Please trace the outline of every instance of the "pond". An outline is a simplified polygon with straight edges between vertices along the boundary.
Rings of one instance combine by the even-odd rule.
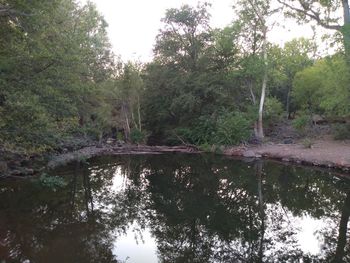
[[[348,224],[350,212],[350,181],[330,172],[304,167],[290,166],[268,161],[247,162],[211,155],[182,154],[142,155],[95,158],[86,163],[74,164],[59,168],[53,172],[54,178],[43,177],[29,180],[0,180],[0,262],[46,263],[50,262],[65,263],[112,262],[144,263],[161,262],[343,262],[350,262],[350,253]]]

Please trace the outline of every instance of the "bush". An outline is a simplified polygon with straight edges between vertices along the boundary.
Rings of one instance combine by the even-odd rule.
[[[236,112],[234,113],[227,113],[218,119],[217,126],[217,130],[215,139],[218,144],[225,145],[234,145],[246,140],[251,136],[251,121],[245,116],[241,113]]]
[[[197,145],[204,144],[211,144],[215,143],[214,138],[216,133],[217,125],[216,121],[210,116],[201,116],[197,122],[194,125],[192,129],[191,137],[192,143]]]
[[[335,140],[345,140],[350,139],[350,123],[346,123],[348,124],[338,124],[334,126],[333,131],[333,135]]]
[[[283,106],[281,102],[278,99],[274,98],[267,98],[265,104],[264,111],[265,123],[270,124],[270,125],[276,122],[279,122],[281,119],[283,112]]]
[[[305,138],[302,142],[302,143],[304,147],[309,149],[312,148],[313,143],[312,140],[308,139],[310,138]]]
[[[302,115],[293,120],[292,124],[294,128],[300,132],[304,132],[309,124],[310,124],[310,117],[306,115]]]
[[[209,116],[202,116],[190,127],[184,127],[176,128],[175,130],[175,134],[176,140],[180,143],[184,142],[197,145],[206,145],[206,144],[210,145],[214,143],[215,143],[214,139],[216,132],[216,122]],[[181,140],[179,138],[180,136]]]
[[[132,143],[139,144],[144,143],[146,141],[147,135],[144,131],[140,131],[139,129],[132,129],[130,133],[130,139]]]

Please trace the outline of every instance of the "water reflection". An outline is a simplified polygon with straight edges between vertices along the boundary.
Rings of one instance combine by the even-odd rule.
[[[54,172],[66,179],[67,185],[60,188],[43,187],[38,181],[0,181],[0,262],[171,262],[350,262],[348,222],[350,213],[350,185],[347,180],[338,178],[331,174],[310,169],[285,166],[269,162],[246,163],[216,156],[178,155],[159,155],[153,156],[129,156],[96,159],[85,165],[70,165]]]

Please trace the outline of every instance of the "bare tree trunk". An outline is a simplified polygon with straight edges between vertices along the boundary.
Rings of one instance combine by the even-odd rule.
[[[122,112],[124,116],[124,130],[125,140],[128,141],[129,141],[130,130],[130,126],[128,114],[127,109],[124,101],[122,104]]]
[[[344,24],[341,29],[340,31],[341,31],[343,37],[343,41],[345,54],[346,64],[347,62],[348,67],[350,67],[350,16],[349,5],[348,0],[343,0],[342,3],[343,8]]]
[[[139,127],[138,126],[139,131],[142,131],[141,121],[140,106],[140,98],[141,97],[137,96],[137,100],[138,104],[137,102],[138,117]]]
[[[288,86],[287,95],[286,102],[286,106],[287,120],[289,119],[290,113],[290,96],[291,88],[289,84]]]
[[[133,109],[131,106],[131,117],[133,124],[136,129],[138,129],[138,126],[135,119]]]
[[[263,122],[263,109],[265,100],[266,92],[267,80],[268,74],[267,69],[268,65],[267,56],[267,40],[266,36],[267,30],[268,29],[264,28],[263,37],[263,50],[264,68],[264,72],[262,86],[260,101],[259,108],[258,118],[257,137],[259,139],[264,139]]]

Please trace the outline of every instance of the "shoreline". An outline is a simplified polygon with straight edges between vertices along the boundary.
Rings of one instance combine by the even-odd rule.
[[[344,172],[346,173],[350,173],[350,144],[347,142],[342,142],[318,140],[314,142],[311,148],[307,148],[300,143],[287,144],[273,143],[267,143],[260,145],[237,146],[229,147],[225,150],[223,154],[229,156],[234,156],[246,158],[253,158],[257,159],[262,158],[272,160],[276,160],[285,163],[295,164],[318,167],[326,168]]]
[[[348,174],[350,173],[350,142],[344,142],[326,141],[315,141],[311,148],[306,148],[300,143],[287,144],[273,143],[266,143],[259,145],[235,146],[225,148],[221,154],[225,156],[246,159],[260,159],[275,160],[282,163],[318,167],[330,169]],[[123,145],[111,144],[107,144],[99,145],[95,145],[89,146],[70,152],[53,155],[50,155],[49,160],[43,161],[34,168],[35,158],[31,165],[12,168],[8,168],[5,173],[0,171],[0,178],[13,177],[17,177],[24,178],[30,176],[34,176],[46,171],[75,161],[84,160],[99,156],[113,155],[146,154],[183,153],[199,154],[204,152],[193,146],[161,146],[131,145],[127,144]],[[15,160],[19,163],[21,161]]]

